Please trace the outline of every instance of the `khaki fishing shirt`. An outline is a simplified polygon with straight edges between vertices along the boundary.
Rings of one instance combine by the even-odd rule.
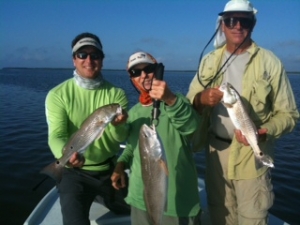
[[[251,46],[247,50],[250,54],[250,59],[246,66],[245,71],[243,76],[241,97],[249,115],[257,128],[268,128],[267,141],[259,143],[260,148],[264,153],[270,155],[274,160],[274,140],[287,133],[291,132],[296,125],[299,115],[290,83],[281,61],[271,52],[258,46],[253,42]],[[230,147],[230,153],[228,165],[228,179],[249,179],[257,177],[261,175],[267,170],[266,166],[259,169],[255,169],[255,162],[252,148],[239,143],[234,136]],[[207,54],[201,62],[199,69],[199,78],[204,86],[213,78],[222,65],[222,58],[226,49],[226,45],[221,48],[215,50]],[[199,151],[204,147],[208,147],[208,132],[211,108],[206,108],[201,115],[203,119],[194,138],[194,151]],[[196,94],[204,90],[204,87],[198,82],[197,73],[191,82],[187,96],[192,104]],[[223,71],[212,82],[210,87],[215,87],[221,85],[223,78]]]

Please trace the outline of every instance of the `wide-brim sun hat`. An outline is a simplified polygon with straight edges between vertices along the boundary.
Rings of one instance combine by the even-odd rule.
[[[141,52],[137,52],[131,55],[129,58],[127,66],[127,69],[129,69],[135,66],[136,65],[143,63],[154,64],[157,62],[153,56],[148,53],[140,51]]]
[[[230,0],[225,6],[224,10],[217,15],[219,15],[221,16],[226,13],[231,12],[244,12],[256,14],[257,11],[249,1],[245,0]]]

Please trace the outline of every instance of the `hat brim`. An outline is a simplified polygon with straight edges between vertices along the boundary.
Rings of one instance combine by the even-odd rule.
[[[221,12],[217,15],[222,16],[225,14],[230,13],[244,13],[253,14],[253,12],[251,11],[241,11],[235,10],[233,11],[227,11]]]

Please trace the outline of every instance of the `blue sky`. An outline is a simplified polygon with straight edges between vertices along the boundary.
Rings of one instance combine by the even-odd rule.
[[[7,67],[39,67],[62,68],[73,68],[71,57],[71,41],[78,34],[82,32],[91,32],[97,34],[102,42],[106,57],[104,61],[104,69],[124,69],[129,55],[136,51],[141,50],[150,52],[159,62],[163,62],[166,70],[196,70],[200,54],[206,44],[213,34],[218,13],[223,10],[227,0],[138,0],[84,0],[80,1],[70,0],[0,0],[0,68]],[[300,0],[252,0],[254,7],[258,10],[257,21],[252,37],[257,44],[274,52],[283,62],[287,71],[300,71]],[[207,49],[205,53],[213,49],[212,43]]]

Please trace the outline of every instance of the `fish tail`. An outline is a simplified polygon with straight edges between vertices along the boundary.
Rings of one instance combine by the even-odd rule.
[[[274,168],[274,166],[272,158],[269,156],[264,154],[263,156],[259,156],[255,155],[255,163],[256,169],[258,169],[264,166],[265,166],[269,167]]]
[[[58,182],[61,180],[62,176],[63,167],[59,161],[58,161],[51,163],[45,167],[40,171],[41,174],[45,174],[49,176]]]
[[[272,158],[268,155],[263,155],[263,157],[261,159],[262,163],[266,166],[273,168],[274,168],[274,166]]]

